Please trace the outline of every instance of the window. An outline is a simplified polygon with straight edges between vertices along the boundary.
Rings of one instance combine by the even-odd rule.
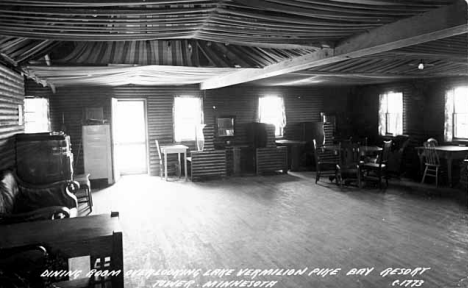
[[[462,140],[468,140],[468,86],[461,86],[447,91],[445,100],[445,141]]]
[[[189,141],[196,140],[196,127],[203,123],[202,104],[202,99],[198,97],[184,96],[180,96],[174,98],[174,136],[176,142],[185,141]]]
[[[24,114],[25,133],[50,132],[49,107],[49,103],[48,99],[42,98],[25,98],[24,105]]]
[[[380,95],[379,102],[379,135],[399,135],[403,134],[403,96],[401,92],[389,92]]]
[[[259,107],[258,114],[259,112],[258,122],[271,124],[275,125],[275,136],[283,136],[283,129],[286,124],[286,118],[285,111],[284,102],[282,97],[274,96],[259,97]]]

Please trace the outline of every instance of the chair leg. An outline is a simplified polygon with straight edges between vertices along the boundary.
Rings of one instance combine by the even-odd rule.
[[[424,171],[423,176],[421,183],[421,184],[425,182],[425,178],[427,173],[428,167],[426,166]]]
[[[317,170],[316,175],[316,179],[315,183],[317,184],[318,180],[319,182],[320,176],[320,172],[321,171]]]
[[[163,179],[164,169],[163,163],[164,162],[160,161],[160,175],[161,181]]]
[[[439,175],[438,171],[439,167],[436,167],[436,171],[435,175],[436,173],[435,179],[436,177],[436,187],[438,187],[438,177],[439,179],[438,175]]]
[[[92,194],[90,188],[86,189],[87,191],[88,203],[90,210],[90,212],[92,212],[93,202],[92,198]]]
[[[358,166],[357,171],[357,182],[358,188],[362,188],[361,181],[361,172]]]

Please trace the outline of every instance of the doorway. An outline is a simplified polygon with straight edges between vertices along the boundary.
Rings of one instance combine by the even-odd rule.
[[[146,100],[142,99],[113,99],[113,122],[115,171],[116,169],[120,175],[137,174],[148,174],[148,152],[146,116]]]

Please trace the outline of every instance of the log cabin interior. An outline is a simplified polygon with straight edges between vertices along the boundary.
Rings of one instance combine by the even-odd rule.
[[[81,0],[2,0],[0,4],[0,170],[13,172],[21,188],[20,197],[8,198],[9,173],[2,172],[0,195],[0,255],[8,260],[0,261],[0,275],[12,283],[19,281],[7,268],[22,267],[37,285],[56,281],[58,287],[179,287],[468,287],[467,263],[468,245],[467,177],[468,151],[468,47],[467,1],[455,0],[248,0],[137,0],[133,1]],[[32,189],[65,180],[71,187],[61,191],[75,200],[72,204],[52,204],[66,207],[52,215],[53,220],[19,219],[20,207]],[[31,276],[37,267],[24,266],[18,253],[34,253],[34,257],[53,257],[41,271],[69,271],[67,275]],[[101,275],[92,275],[81,271],[101,271]]]

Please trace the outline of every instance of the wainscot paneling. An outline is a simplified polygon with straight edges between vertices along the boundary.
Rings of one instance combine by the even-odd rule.
[[[20,125],[20,116],[22,120],[24,115],[19,115],[23,111],[24,103],[24,80],[21,75],[0,64],[0,169],[9,168],[15,166],[15,145],[14,136],[15,134],[24,132],[24,124]]]

